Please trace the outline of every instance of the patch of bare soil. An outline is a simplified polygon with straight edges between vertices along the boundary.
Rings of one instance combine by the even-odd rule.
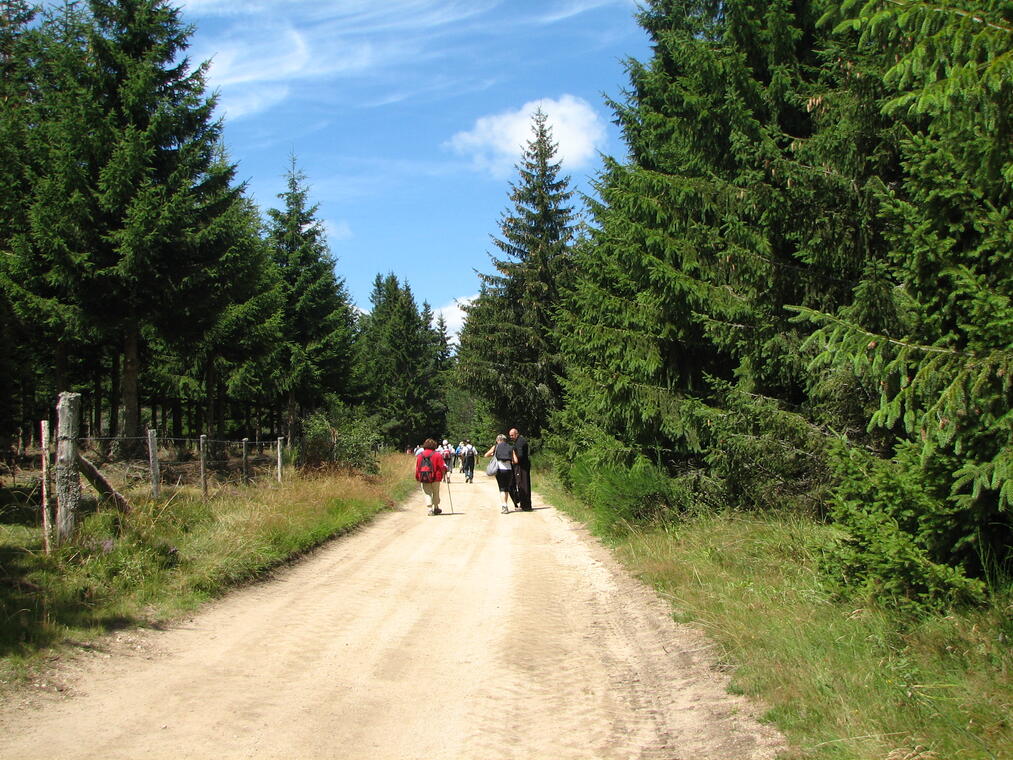
[[[494,481],[480,475],[481,481],[451,483],[455,514],[444,491],[444,516],[426,517],[421,494],[357,533],[337,540],[265,583],[238,592],[164,631],[121,632],[55,667],[38,688],[10,699],[0,709],[0,755],[9,760],[39,758],[624,758],[755,760],[773,758],[786,745],[772,728],[756,720],[756,706],[727,692],[727,677],[714,667],[708,641],[695,629],[673,623],[667,604],[616,565],[608,552],[571,521],[535,496],[535,512],[500,515]]]

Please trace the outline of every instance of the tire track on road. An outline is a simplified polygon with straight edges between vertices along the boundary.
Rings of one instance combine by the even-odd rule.
[[[0,708],[4,759],[79,758],[387,758],[665,758],[771,759],[782,744],[773,730],[756,722],[754,706],[726,692],[726,679],[698,652],[706,642],[697,631],[673,623],[668,606],[617,566],[606,550],[535,495],[535,512],[500,515],[494,480],[452,485],[456,514],[427,518],[419,494],[364,528],[331,543],[261,584],[239,591],[167,631],[130,633],[131,655],[118,651],[110,638],[112,654],[83,656],[60,676],[72,687],[69,699],[42,695],[32,704]]]

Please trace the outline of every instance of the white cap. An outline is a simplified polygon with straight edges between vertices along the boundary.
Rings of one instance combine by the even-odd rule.
[[[445,439],[442,441],[443,445],[448,445],[448,441]]]

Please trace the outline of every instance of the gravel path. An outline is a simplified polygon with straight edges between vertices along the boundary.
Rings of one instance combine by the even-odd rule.
[[[665,603],[622,570],[586,532],[535,495],[535,512],[500,515],[494,481],[478,474],[475,484],[451,483],[456,515],[426,517],[420,494],[353,535],[332,542],[270,580],[239,591],[166,630],[122,633],[56,667],[47,689],[23,695],[0,707],[0,756],[8,760],[36,758],[426,758],[637,758],[746,760],[776,757],[784,742],[770,727],[758,723],[749,701],[726,693],[726,678],[710,665],[708,641],[692,628],[674,624]]]

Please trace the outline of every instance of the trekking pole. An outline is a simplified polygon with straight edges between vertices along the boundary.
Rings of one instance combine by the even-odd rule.
[[[452,515],[455,514],[454,509],[452,496],[450,482],[449,480],[446,481],[447,487],[447,491],[448,497],[450,502]]]

